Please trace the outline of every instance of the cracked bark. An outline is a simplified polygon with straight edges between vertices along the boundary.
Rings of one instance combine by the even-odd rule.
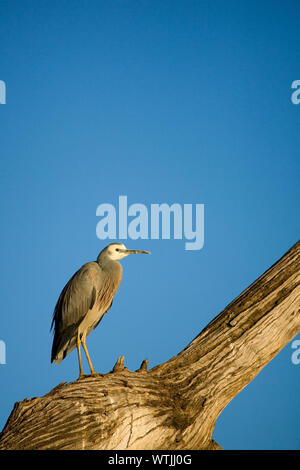
[[[221,448],[213,439],[213,432],[216,420],[224,408],[259,372],[276,354],[300,332],[300,242],[298,242],[276,263],[219,314],[185,349],[168,361],[147,371],[148,360],[143,361],[138,371],[131,372],[124,365],[124,356],[120,357],[111,373],[95,377],[87,376],[77,382],[60,384],[43,397],[29,399],[16,403],[0,437],[0,449],[182,449],[217,449]]]

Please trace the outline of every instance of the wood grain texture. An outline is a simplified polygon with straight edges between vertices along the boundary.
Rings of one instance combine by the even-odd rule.
[[[44,396],[16,403],[12,412],[0,436],[0,449],[182,449],[221,449],[212,437],[216,419],[225,407],[259,372],[276,354],[300,332],[300,242],[298,242],[276,263],[229,305],[180,353],[168,361],[147,371],[147,359],[137,372],[130,372],[124,365],[124,357],[119,358],[112,372],[98,377],[87,376],[75,382],[60,384]]]

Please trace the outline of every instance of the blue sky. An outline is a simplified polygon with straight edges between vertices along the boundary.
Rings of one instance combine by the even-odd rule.
[[[96,238],[96,207],[103,202],[117,205],[119,195],[127,195],[129,203],[205,204],[205,244],[201,251],[185,251],[184,240],[127,240],[128,248],[151,250],[151,257],[129,257],[123,261],[124,277],[112,308],[100,325],[88,338],[87,343],[95,368],[102,372],[110,371],[119,355],[124,354],[127,366],[134,371],[147,356],[151,367],[167,360],[188,344],[210,320],[288,250],[299,238],[299,192],[300,106],[291,103],[292,82],[300,78],[300,53],[299,4],[293,1],[110,1],[0,1],[0,80],[5,81],[7,89],[6,104],[0,105],[1,181],[2,312],[0,318],[0,339],[6,343],[6,365],[0,365],[1,400],[0,405],[0,429],[4,424],[15,401],[44,394],[60,382],[78,377],[77,355],[74,351],[58,366],[50,365],[51,335],[49,331],[53,309],[60,291],[69,278],[83,263],[95,259],[106,243]],[[214,438],[226,449],[300,449],[299,419],[300,367],[291,362],[291,343],[228,405],[217,421]]]

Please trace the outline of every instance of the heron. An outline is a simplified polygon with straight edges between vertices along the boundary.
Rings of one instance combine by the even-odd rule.
[[[51,355],[51,363],[59,364],[73,349],[77,348],[79,367],[79,379],[84,376],[82,366],[80,345],[82,345],[88,361],[92,376],[97,376],[91,361],[86,344],[86,337],[97,327],[104,315],[111,308],[114,296],[120,285],[122,279],[123,269],[119,261],[128,255],[141,253],[150,254],[149,251],[127,249],[125,245],[121,243],[111,243],[102,250],[95,261],[88,262],[81,267],[71,278],[67,283],[60,294],[55,307],[52,320],[51,327],[54,331],[53,341]]]

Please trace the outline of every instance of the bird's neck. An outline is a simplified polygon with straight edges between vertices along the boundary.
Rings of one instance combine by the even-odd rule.
[[[117,260],[113,260],[107,257],[100,256],[97,258],[97,262],[103,271],[112,273],[115,272],[115,273],[120,272],[122,273],[123,270],[121,265]]]
[[[122,279],[123,271],[122,265],[117,261],[116,260],[106,259],[107,260],[99,259],[101,260],[97,261],[102,271],[102,273],[107,282],[111,287],[112,295],[114,295],[120,284]]]

